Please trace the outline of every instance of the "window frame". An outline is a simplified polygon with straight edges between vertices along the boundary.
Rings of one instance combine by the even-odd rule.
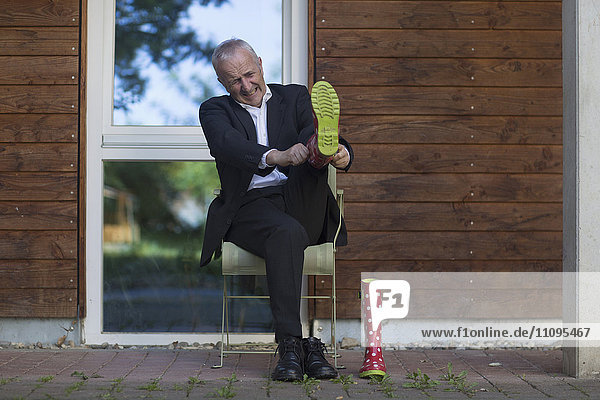
[[[85,90],[87,103],[85,119],[86,127],[86,225],[86,249],[85,253],[86,267],[86,317],[83,322],[82,338],[85,343],[117,343],[125,345],[158,345],[171,343],[176,340],[190,342],[216,342],[221,339],[220,333],[103,333],[103,310],[102,306],[103,264],[102,236],[103,216],[103,161],[213,161],[200,126],[138,126],[112,125],[114,69],[114,24],[116,0],[87,0],[87,65]],[[284,84],[293,83],[308,85],[308,0],[282,0],[282,80]],[[260,341],[270,341],[274,335],[236,334],[233,342]]]

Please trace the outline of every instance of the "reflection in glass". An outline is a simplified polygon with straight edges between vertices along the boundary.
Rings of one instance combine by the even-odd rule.
[[[141,125],[198,126],[198,106],[209,97],[226,93],[215,77],[210,60],[214,47],[222,41],[234,37],[242,38],[250,43],[262,58],[266,82],[281,82],[282,54],[282,0],[117,0],[115,19],[115,48],[113,116],[113,125]]]
[[[222,281],[220,259],[201,269],[199,263],[207,208],[219,183],[214,162],[104,162],[103,285],[103,332],[219,332],[221,327],[222,297]],[[272,319],[267,300],[234,301],[230,303],[230,330],[235,331],[272,332]],[[268,294],[264,277],[235,277],[228,285],[233,294]]]

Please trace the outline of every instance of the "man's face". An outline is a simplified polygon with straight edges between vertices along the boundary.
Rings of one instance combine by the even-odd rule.
[[[236,101],[256,107],[260,107],[262,103],[262,99],[266,91],[266,85],[264,81],[262,66],[262,60],[258,57],[258,65],[254,60],[251,53],[244,49],[238,49],[234,55],[227,60],[221,61],[217,71],[218,78],[225,88]]]

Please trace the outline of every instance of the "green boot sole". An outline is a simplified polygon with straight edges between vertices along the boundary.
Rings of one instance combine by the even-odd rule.
[[[338,130],[340,110],[339,99],[335,90],[327,81],[319,81],[313,85],[311,96],[311,101],[317,122],[317,128],[318,148],[322,155],[327,156],[333,156],[338,150]]]

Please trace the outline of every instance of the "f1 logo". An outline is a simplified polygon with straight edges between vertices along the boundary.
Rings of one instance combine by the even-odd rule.
[[[404,280],[386,280],[366,279],[362,281],[363,303],[363,316],[369,315],[371,330],[378,330],[381,322],[390,319],[402,319],[406,317],[409,311],[410,291],[410,284]]]

